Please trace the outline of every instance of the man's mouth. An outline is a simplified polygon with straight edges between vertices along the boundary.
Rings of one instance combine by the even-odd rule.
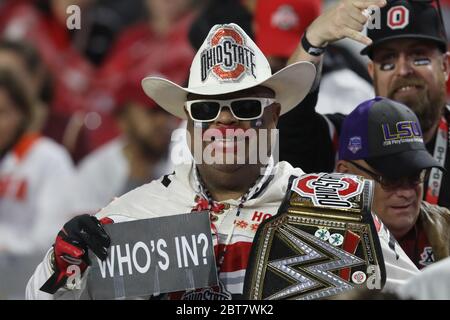
[[[227,153],[232,152],[236,152],[238,148],[238,145],[241,144],[245,143],[245,139],[246,139],[245,135],[238,135],[234,136],[228,136],[222,137],[212,136],[210,145],[217,151],[219,152],[223,152]]]
[[[252,132],[248,129],[234,128],[214,128],[212,129],[208,129],[203,132],[203,141],[224,142],[235,142],[243,140],[247,137],[251,136]]]
[[[418,85],[406,85],[398,88],[393,92],[396,93],[407,93],[415,91],[419,91],[419,90],[423,89],[423,87]]]
[[[252,134],[248,131],[244,129],[238,128],[218,128],[216,129],[209,129],[204,132],[203,137],[203,141],[209,144],[214,150],[221,152],[236,152],[239,145],[245,143],[247,139],[249,139]]]
[[[425,88],[425,86],[421,81],[417,80],[415,81],[410,81],[403,83],[397,83],[399,84],[393,86],[394,90],[390,91],[392,92],[391,96],[393,96],[397,94],[399,95],[408,94],[415,94]]]
[[[211,136],[210,139],[213,142],[233,143],[236,143],[245,139],[245,136],[243,135],[238,135],[236,136],[231,136],[221,137]]]
[[[412,201],[411,203],[398,205],[391,205],[391,208],[395,210],[405,210],[411,207],[412,207],[413,203]]]

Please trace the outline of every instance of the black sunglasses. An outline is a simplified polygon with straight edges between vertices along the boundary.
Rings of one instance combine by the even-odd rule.
[[[428,179],[430,173],[430,169],[424,169],[416,173],[409,176],[395,179],[386,177],[378,174],[364,167],[353,161],[347,161],[357,168],[362,171],[369,175],[372,179],[381,185],[384,190],[390,190],[398,188],[404,185],[412,186],[416,186],[422,183]]]

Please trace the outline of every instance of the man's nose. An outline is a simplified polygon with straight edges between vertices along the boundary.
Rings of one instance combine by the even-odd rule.
[[[239,120],[234,117],[229,107],[225,106],[221,109],[221,110],[218,117],[215,122],[217,123],[229,125],[238,123]]]
[[[401,182],[401,183],[395,190],[395,194],[400,197],[402,197],[406,199],[410,199],[416,196],[417,194],[417,190],[420,186],[416,184],[411,184],[411,183],[405,180]]]
[[[412,74],[414,71],[413,67],[411,63],[411,60],[406,57],[406,55],[402,54],[401,54],[398,59],[397,63],[398,69],[397,67],[398,73],[399,75],[404,77]]]

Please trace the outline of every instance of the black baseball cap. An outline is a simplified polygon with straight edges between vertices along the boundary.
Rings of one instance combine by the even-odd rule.
[[[390,40],[408,38],[429,40],[435,43],[442,52],[447,52],[447,40],[442,20],[437,9],[432,4],[433,0],[393,0],[387,2],[386,6],[380,9],[380,28],[367,28],[367,36],[373,41],[372,44],[364,48],[360,54],[367,55],[372,58],[373,48],[385,42]]]
[[[376,97],[362,103],[346,117],[341,130],[339,149],[339,160],[364,160],[372,167],[385,176],[391,178],[400,178],[410,176],[423,169],[437,167],[444,170],[440,164],[430,155],[425,146],[419,121],[414,112],[405,105],[383,97]]]

